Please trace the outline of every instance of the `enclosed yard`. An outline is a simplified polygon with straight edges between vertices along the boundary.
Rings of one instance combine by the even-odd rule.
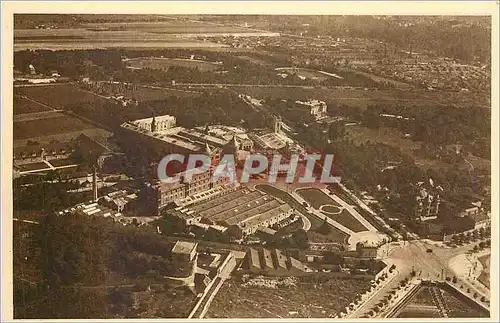
[[[224,283],[211,305],[206,316],[208,318],[331,318],[341,311],[345,309],[358,293],[362,293],[369,288],[370,282],[366,280],[305,277],[299,279],[285,279],[292,283],[287,286],[272,288],[260,286],[246,286],[241,279],[234,278]]]
[[[56,167],[60,167],[65,166],[72,165],[75,163],[71,160],[67,159],[51,159],[53,160],[49,160],[49,162],[52,166]]]
[[[18,170],[23,171],[32,171],[36,170],[49,169],[50,167],[46,164],[42,162],[35,162],[37,163],[32,163],[20,165],[15,166]]]
[[[26,139],[50,135],[60,134],[93,128],[93,126],[76,118],[63,115],[53,118],[34,120],[23,122],[14,122],[13,128],[14,140]]]

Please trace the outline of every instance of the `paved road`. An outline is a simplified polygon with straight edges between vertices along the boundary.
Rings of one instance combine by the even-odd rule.
[[[395,264],[399,274],[386,286],[381,289],[369,300],[349,316],[354,317],[361,317],[371,310],[376,304],[383,300],[392,289],[397,287],[400,281],[409,276],[411,271],[414,269],[418,278],[434,280],[444,280],[446,276],[450,277],[455,275],[449,266],[449,260],[455,256],[461,254],[468,252],[475,243],[457,248],[447,248],[443,246],[437,246],[424,240],[415,240],[417,241],[405,242],[402,246],[393,248],[385,260],[386,262]],[[484,296],[489,299],[490,293],[485,287],[477,283],[463,279],[459,279],[457,285],[465,285],[464,291],[468,288],[472,291],[469,295],[477,292],[480,296]],[[432,248],[432,252],[427,251]]]

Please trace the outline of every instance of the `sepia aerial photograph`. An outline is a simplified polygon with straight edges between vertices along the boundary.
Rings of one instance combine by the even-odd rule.
[[[477,319],[497,316],[498,287],[491,256],[497,240],[492,235],[492,213],[497,212],[498,191],[491,188],[498,161],[492,154],[492,126],[498,126],[492,92],[499,69],[491,50],[495,27],[491,15],[338,14],[332,5],[332,11],[303,14],[175,13],[159,10],[155,14],[91,13],[13,13],[11,84],[2,84],[2,92],[12,88],[12,101],[1,106],[13,112],[1,139],[12,147],[9,165],[11,232],[2,229],[12,242],[11,310],[13,319],[329,319]]]

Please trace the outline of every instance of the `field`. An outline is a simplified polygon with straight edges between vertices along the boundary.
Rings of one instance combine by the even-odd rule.
[[[15,95],[13,99],[13,113],[14,115],[31,113],[50,111],[50,108],[36,102],[30,100],[24,97],[19,96]]]
[[[34,100],[57,109],[63,109],[74,104],[85,103],[93,103],[97,104],[110,102],[109,100],[78,88],[76,85],[70,84],[65,84],[61,85],[36,86],[18,87],[14,87],[14,94],[26,96]]]
[[[159,100],[165,100],[172,96],[183,97],[190,97],[199,95],[199,93],[194,91],[190,91],[171,89],[141,87],[136,90],[126,90],[121,94],[128,98],[135,98],[139,102],[143,102]]]
[[[479,281],[483,284],[489,288],[490,288],[490,267],[491,255],[485,255],[481,257],[479,257],[479,260],[483,266],[483,270],[478,278]]]
[[[213,301],[207,313],[207,318],[331,318],[344,309],[354,298],[357,294],[365,291],[369,286],[369,281],[348,279],[308,278],[304,277],[296,282],[296,286],[283,287],[274,289],[262,287],[244,287],[240,279],[234,278],[225,283]]]
[[[23,122],[14,122],[13,128],[14,140],[21,140],[43,136],[59,134],[93,128],[93,126],[73,117],[63,115],[52,118],[35,120]]]
[[[194,21],[193,20],[187,21],[169,20],[171,21],[151,22],[129,22],[125,23],[121,22],[93,23],[85,24],[84,27],[91,29],[102,29],[105,33],[105,29],[116,30],[123,30],[130,31],[130,30],[147,32],[150,33],[173,34],[194,34],[217,33],[225,34],[228,33],[247,33],[252,31],[247,29],[229,26],[224,26]]]
[[[269,62],[258,58],[245,55],[241,55],[236,57],[240,58],[253,64],[263,66],[268,67],[272,66],[272,63]]]
[[[327,79],[333,77],[318,71],[302,68],[277,68],[275,70],[281,73],[296,74],[301,77],[303,77],[320,81],[326,80]]]
[[[314,188],[307,188],[305,189],[301,189],[297,190],[297,193],[303,198],[307,201],[308,201],[311,206],[319,210],[322,205],[328,205],[341,206],[337,203],[331,198],[323,192],[321,190]]]
[[[388,83],[400,88],[408,88],[412,87],[412,85],[395,80],[365,72],[359,71],[355,69],[352,69],[339,67],[338,69],[341,71],[353,72],[360,75],[367,77],[379,83]]]
[[[165,70],[172,66],[176,66],[192,68],[197,68],[201,71],[213,71],[218,69],[219,65],[211,62],[199,60],[182,59],[166,58],[138,58],[136,59],[131,59],[126,62],[128,68],[137,69],[147,68]]]
[[[267,33],[231,26],[223,26],[193,21],[183,21],[172,20],[160,22],[120,22],[98,23],[88,23],[71,28],[65,27],[57,29],[14,29],[14,50],[37,49],[50,49],[54,50],[71,49],[83,49],[120,47],[125,48],[170,48],[174,47],[193,48],[226,48],[226,45],[199,40],[195,37],[226,35],[262,34]]]
[[[489,101],[472,100],[471,97],[463,93],[449,92],[437,92],[426,91],[418,89],[406,90],[393,89],[389,90],[372,90],[340,88],[304,87],[233,87],[242,93],[247,94],[259,99],[264,99],[268,97],[275,99],[305,100],[314,99],[322,100],[340,106],[365,108],[370,105],[398,105],[415,106],[420,107],[441,105],[446,106],[453,106],[469,108],[472,106],[490,106]]]

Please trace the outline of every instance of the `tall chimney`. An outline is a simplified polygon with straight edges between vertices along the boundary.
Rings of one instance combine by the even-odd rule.
[[[96,202],[97,202],[98,198],[97,189],[97,170],[95,165],[93,168],[92,184],[93,194],[93,201]]]

